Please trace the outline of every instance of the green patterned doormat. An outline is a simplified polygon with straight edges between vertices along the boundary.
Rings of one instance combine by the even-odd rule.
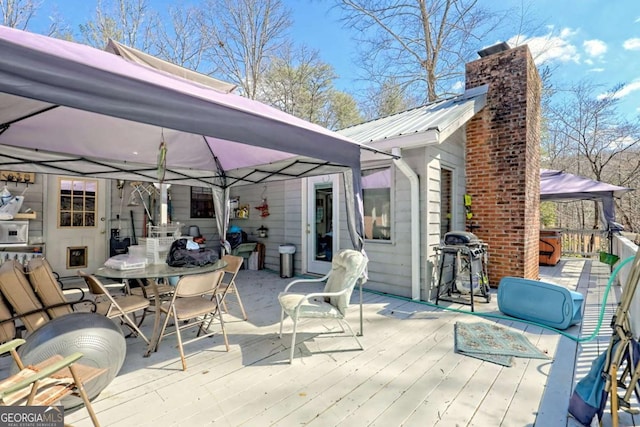
[[[513,357],[544,359],[550,359],[547,355],[534,346],[523,334],[489,323],[482,322],[470,323],[457,322],[454,326],[455,352],[508,367],[513,366]]]

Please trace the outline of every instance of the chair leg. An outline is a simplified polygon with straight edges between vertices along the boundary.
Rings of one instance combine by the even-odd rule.
[[[180,323],[178,320],[177,315],[175,311],[175,308],[173,308],[172,307],[173,311],[174,322],[176,330],[176,335],[178,346],[179,351],[182,364],[183,371],[187,371],[187,367],[183,346],[183,344],[180,331]]]
[[[292,317],[293,321],[293,328],[291,344],[290,353],[290,359],[289,363],[291,364],[293,360],[294,354],[295,349],[297,324],[297,320]]]
[[[243,317],[243,318],[246,322],[248,319],[247,315],[244,308],[241,298],[236,286],[235,287],[235,283],[233,286],[233,291],[240,307]]]
[[[156,349],[158,347],[163,337],[169,322],[169,318],[172,317],[172,312],[168,311],[166,314],[163,324],[161,328],[158,336],[158,340],[156,345]],[[177,325],[177,323],[174,319],[174,323],[176,323]]]
[[[222,315],[219,304],[217,309],[220,322],[221,326],[222,333],[226,348],[227,352],[229,352],[229,344],[227,335],[224,327],[224,323]]]
[[[100,427],[100,424],[98,420],[89,398],[87,394],[83,384],[79,376],[76,371],[75,366],[71,365],[70,364],[69,368],[78,392],[84,403],[86,409],[95,427]]]
[[[346,320],[338,319],[339,324],[340,323],[344,331],[344,325],[346,325],[351,334],[359,345],[360,349],[364,350],[364,348],[361,342],[357,336],[354,332],[350,325]]]
[[[129,327],[133,329],[147,344],[151,344],[150,343],[148,339],[141,331],[136,324],[136,322],[130,318],[127,314],[123,314],[122,316],[125,320]]]
[[[224,326],[224,322],[221,309],[221,304],[223,304],[219,294],[215,294],[214,297],[216,299],[217,305],[216,311],[218,315],[220,323],[224,341],[225,343],[227,353],[230,351],[228,340]],[[214,312],[210,317],[209,321],[204,329],[202,324],[199,331],[201,330],[206,333],[209,329],[215,318],[216,313]]]
[[[281,318],[279,334],[279,338],[282,338],[283,324],[284,319],[285,317],[285,313],[284,309],[281,309]]]

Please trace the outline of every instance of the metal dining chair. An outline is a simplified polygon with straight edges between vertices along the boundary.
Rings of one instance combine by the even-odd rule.
[[[118,318],[149,345],[149,340],[138,327],[138,323],[130,315],[140,311],[144,312],[150,305],[150,301],[142,296],[134,295],[113,296],[109,291],[97,277],[79,270],[78,275],[84,279],[88,287],[91,294],[95,296],[97,309],[96,312],[105,316],[111,319]]]
[[[218,270],[213,272],[194,275],[182,276],[176,285],[173,297],[160,305],[160,310],[166,315],[159,336],[158,345],[165,336],[175,334],[182,364],[182,369],[186,371],[187,365],[184,350],[184,345],[215,335],[219,331],[211,331],[210,328],[216,317],[219,322],[227,352],[230,349],[224,326],[224,322],[220,310],[220,303],[221,297],[217,292],[224,274],[224,270]],[[183,342],[182,333],[187,329],[198,327],[196,336]],[[174,330],[167,332],[167,328],[170,320],[173,320]]]
[[[224,255],[222,258],[227,264],[224,270],[225,275],[218,289],[217,294],[221,297],[220,301],[226,313],[229,312],[227,305],[228,295],[232,293],[236,300],[236,301],[240,308],[244,320],[246,321],[248,318],[235,282],[236,277],[244,262],[244,258],[240,256],[228,255]],[[226,276],[230,279],[225,280]]]

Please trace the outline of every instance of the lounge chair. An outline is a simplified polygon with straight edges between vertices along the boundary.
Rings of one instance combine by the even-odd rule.
[[[107,369],[87,366],[76,362],[82,357],[82,353],[77,352],[66,357],[55,355],[36,365],[25,367],[16,350],[18,346],[26,342],[22,339],[16,339],[0,345],[0,354],[10,353],[19,369],[18,373],[0,381],[0,404],[6,406],[50,406],[55,404],[65,397],[73,394],[81,397],[95,427],[100,425],[84,387],[86,383],[105,373]]]
[[[322,278],[314,279],[301,279],[290,282],[283,291],[277,296],[282,309],[279,335],[281,339],[285,314],[293,319],[293,329],[291,341],[289,364],[293,359],[298,321],[303,318],[328,319],[326,318],[336,319],[342,328],[342,332],[345,332],[345,325],[358,344],[360,349],[364,348],[345,317],[351,295],[355,286],[364,276],[368,260],[361,252],[350,250],[344,250],[332,258],[332,270]],[[327,281],[323,292],[315,292],[306,294],[290,292],[293,285],[304,283],[323,282]]]
[[[0,267],[0,291],[15,313],[21,320],[24,326],[28,332],[32,332],[48,322],[50,318],[43,305],[34,292],[21,264],[15,260],[4,262]]]
[[[5,342],[16,337],[17,333],[16,326],[16,320],[20,320],[24,329],[30,333],[36,330],[54,318],[73,312],[73,307],[78,304],[87,305],[87,311],[95,311],[95,305],[92,301],[86,300],[67,301],[56,282],[45,269],[38,267],[36,272],[31,278],[25,273],[22,265],[14,259],[3,263],[0,267],[0,291],[2,295],[0,299],[0,342]]]
[[[27,276],[32,288],[46,310],[47,314],[52,318],[56,318],[60,316],[74,312],[77,306],[84,305],[90,305],[87,310],[95,311],[96,306],[92,301],[84,299],[84,291],[82,291],[80,300],[68,301],[62,291],[55,273],[46,259],[41,257],[34,257],[28,263],[26,269]]]

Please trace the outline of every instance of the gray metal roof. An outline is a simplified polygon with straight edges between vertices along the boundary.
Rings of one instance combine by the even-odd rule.
[[[489,85],[485,85],[468,90],[463,94],[385,117],[343,129],[337,132],[362,144],[367,144],[408,135],[418,134],[430,131],[435,131],[442,136],[449,135],[463,125],[486,104],[486,95]]]

